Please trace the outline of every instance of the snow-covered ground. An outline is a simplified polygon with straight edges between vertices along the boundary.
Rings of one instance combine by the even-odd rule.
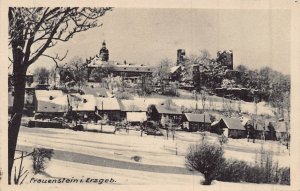
[[[240,101],[224,99],[227,100],[223,103],[223,99],[215,96],[209,96],[211,97],[206,99],[205,104],[206,109],[212,109],[222,111],[226,108],[230,107],[231,109],[235,111],[239,111],[239,102]],[[168,97],[179,107],[183,107],[191,109],[195,109],[197,103],[198,107],[198,108],[202,108],[202,102],[200,98],[199,98],[197,102],[195,99],[190,99],[178,98],[176,97],[172,98]],[[145,97],[134,97],[135,102],[137,105],[140,104],[144,104],[148,105],[153,104],[159,104],[163,103],[166,99],[167,98],[160,98],[162,97],[157,98]],[[257,105],[257,114],[260,115],[267,115],[274,116],[273,110],[275,112],[274,108],[270,107],[266,102],[259,102]],[[242,113],[254,114],[255,112],[255,104],[250,102],[241,101],[240,104],[240,108]]]
[[[154,137],[145,135],[141,137],[139,131],[131,130],[129,132],[121,131],[113,134],[73,131],[68,129],[54,129],[32,128],[21,127],[18,142],[18,148],[22,150],[32,151],[33,147],[42,147],[54,149],[54,157],[50,162],[46,170],[47,175],[35,175],[45,177],[76,177],[80,178],[82,176],[94,178],[102,177],[107,178],[113,177],[118,181],[113,184],[130,185],[140,185],[149,184],[156,185],[160,184],[187,185],[193,184],[198,186],[202,176],[199,174],[192,173],[186,170],[185,165],[185,155],[188,147],[192,144],[198,143],[201,139],[200,133],[192,133],[180,131],[176,132],[175,140],[161,136]],[[261,142],[257,139],[256,143],[249,142],[245,139],[229,139],[229,142],[224,146],[226,158],[234,158],[244,160],[250,162],[254,162],[257,155],[262,146]],[[290,158],[287,150],[277,142],[268,141],[263,144],[264,149],[274,153],[273,160],[278,161],[280,166],[289,166],[290,162]],[[217,143],[217,136],[213,134],[207,133],[206,140]],[[234,183],[230,183],[216,182],[212,187],[223,185],[237,185]],[[271,185],[255,185],[259,188],[271,188]],[[133,156],[138,156],[142,159],[137,162],[133,160]],[[30,158],[27,158],[27,164],[30,170]],[[241,184],[242,187],[249,184]],[[32,173],[30,177],[27,181],[34,175]],[[278,188],[285,188],[279,185]]]
[[[103,183],[101,185],[101,189],[116,189],[110,186],[118,186],[118,188],[124,188],[132,190],[138,190],[152,187],[150,188],[157,190],[214,190],[218,191],[223,190],[242,190],[246,191],[259,190],[274,191],[285,190],[289,190],[289,186],[280,185],[262,184],[240,183],[234,183],[213,181],[212,185],[208,186],[199,185],[203,178],[201,175],[197,174],[190,175],[158,173],[138,171],[103,167],[63,161],[53,159],[47,164],[46,173],[44,174],[40,174],[34,175],[31,173],[24,182],[23,189],[28,185],[32,186],[36,183],[33,181],[38,179],[45,180],[63,178],[76,179],[80,180],[82,179],[86,181],[88,178],[99,179],[113,179],[115,182]],[[99,183],[88,183],[84,182],[83,184],[92,188],[98,188]],[[27,158],[24,163],[25,169],[31,169],[31,161]],[[77,187],[78,185],[74,183],[72,186]],[[56,188],[61,185],[57,184]],[[148,186],[146,187],[140,187],[142,186]]]

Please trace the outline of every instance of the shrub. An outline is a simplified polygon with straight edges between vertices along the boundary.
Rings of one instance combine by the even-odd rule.
[[[290,185],[290,168],[286,167],[278,169],[278,163],[273,164],[268,158],[269,161],[265,163],[257,163],[253,165],[241,160],[229,159],[224,162],[223,165],[219,167],[219,175],[216,179],[220,181],[231,182],[239,182],[262,183],[268,183],[283,184]]]
[[[53,149],[39,148],[35,148],[33,152],[31,158],[32,156],[33,168],[34,174],[37,174],[42,172],[46,169],[45,168],[46,159],[51,160],[52,157],[54,152],[53,153]]]
[[[186,165],[189,169],[196,170],[200,172],[204,175],[205,180],[201,183],[204,185],[210,185],[213,180],[217,178],[219,167],[223,165],[224,160],[223,156],[224,152],[221,146],[211,144],[205,141],[203,141],[198,145],[190,146],[189,149],[188,153],[186,156]]]
[[[228,143],[229,139],[223,134],[219,136],[218,135],[218,140],[221,145]]]
[[[279,183],[281,184],[290,185],[290,168],[286,167],[282,168],[281,167],[278,171],[279,177]]]
[[[248,164],[244,161],[229,159],[230,160],[226,160],[220,168],[219,171],[219,175],[217,179],[217,180],[221,181],[230,182],[244,182],[246,179],[247,174],[246,174],[249,168]]]
[[[136,162],[140,162],[142,158],[142,157],[136,155],[130,158]]]

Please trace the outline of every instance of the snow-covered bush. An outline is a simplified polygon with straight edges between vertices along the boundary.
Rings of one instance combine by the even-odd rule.
[[[33,164],[32,165],[34,173],[35,174],[37,174],[43,172],[45,168],[46,160],[46,159],[51,160],[52,157],[54,152],[53,153],[53,149],[39,148],[35,148],[31,156]]]
[[[284,167],[278,168],[278,164],[271,161],[269,157],[264,159],[260,160],[260,162],[255,164],[251,164],[244,161],[239,160],[231,159],[225,161],[221,167],[220,165],[219,174],[217,180],[221,181],[230,182],[241,182],[260,183],[283,184],[290,185],[290,168]]]
[[[189,149],[188,153],[186,156],[186,165],[189,169],[194,170],[201,172],[204,176],[205,180],[201,183],[204,185],[210,185],[212,181],[216,179],[218,175],[218,171],[220,167],[223,163],[224,161],[224,157],[223,159],[224,152],[221,146],[210,143],[204,141],[200,143],[201,144],[190,146]]]

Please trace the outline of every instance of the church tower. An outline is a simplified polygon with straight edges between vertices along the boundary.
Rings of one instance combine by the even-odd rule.
[[[100,50],[99,57],[100,57],[102,61],[108,61],[109,59],[109,51],[106,47],[106,45],[105,41],[103,41],[102,46],[102,48]]]

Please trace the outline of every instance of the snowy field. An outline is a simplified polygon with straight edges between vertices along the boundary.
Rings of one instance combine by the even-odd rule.
[[[24,183],[29,185],[31,178],[81,178],[81,176],[95,178],[112,178],[116,181],[111,184],[124,185],[163,185],[167,184],[174,185],[190,185],[201,186],[199,183],[203,178],[201,174],[188,171],[185,167],[185,157],[186,151],[190,144],[194,144],[200,141],[201,137],[200,133],[176,132],[175,140],[167,139],[163,136],[157,137],[144,135],[141,137],[139,131],[131,130],[128,132],[123,131],[112,134],[74,131],[67,129],[54,129],[32,128],[21,127],[21,130],[18,141],[18,149],[30,152],[35,147],[42,147],[55,149],[53,158],[47,166],[45,174],[34,175],[31,173]],[[230,139],[228,143],[224,146],[225,152],[225,157],[240,159],[251,162],[255,161],[256,154],[261,149],[262,145],[259,140],[254,143],[248,142],[244,139],[236,140]],[[264,149],[274,152],[274,160],[279,162],[279,166],[289,166],[290,162],[288,152],[284,147],[276,142],[268,141],[263,144]],[[241,186],[246,188],[250,185],[255,185],[256,189],[281,190],[288,188],[287,186],[277,185],[267,185],[242,183],[238,184],[234,183],[227,183],[215,181],[211,188],[217,189],[221,186]],[[207,133],[206,140],[213,142],[217,142],[217,137],[213,134]],[[26,168],[30,170],[30,158],[27,157],[25,163]],[[135,155],[141,158],[138,162],[132,159]]]

